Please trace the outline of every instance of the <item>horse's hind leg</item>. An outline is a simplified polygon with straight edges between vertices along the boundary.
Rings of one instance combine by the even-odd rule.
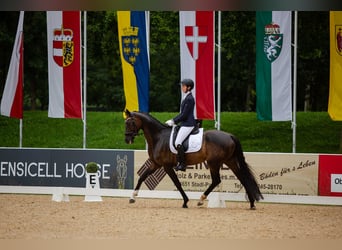
[[[211,184],[205,192],[201,195],[200,199],[197,204],[198,206],[202,206],[204,203],[204,201],[207,197],[212,191],[215,187],[221,183],[221,177],[220,179],[219,169],[220,165],[216,165],[218,166],[214,168],[210,168],[210,170],[212,182]]]
[[[147,177],[154,173],[156,169],[147,168],[145,172],[143,172],[143,173],[138,180],[138,182],[131,197],[130,198],[129,203],[133,203],[135,202],[135,198],[138,194],[140,188],[143,182],[144,181],[145,181]]]
[[[255,203],[255,201],[252,195],[251,197],[251,194],[247,193],[247,196],[250,203],[250,209],[252,210],[256,210],[256,207],[254,203]]]
[[[183,208],[188,208],[187,204],[189,200],[181,185],[181,184],[175,172],[172,167],[172,166],[168,167],[164,167],[164,169],[171,179],[177,188],[178,190],[181,194],[183,198]]]

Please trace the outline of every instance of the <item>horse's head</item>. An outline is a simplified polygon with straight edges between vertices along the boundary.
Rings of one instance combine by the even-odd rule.
[[[142,123],[141,122],[139,118],[132,113],[127,110],[125,110],[125,114],[126,118],[125,123],[125,142],[128,144],[132,144],[134,141],[135,136],[138,135],[138,132],[141,128]]]

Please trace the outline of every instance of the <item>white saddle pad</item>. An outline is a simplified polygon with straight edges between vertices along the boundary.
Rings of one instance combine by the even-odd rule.
[[[203,128],[199,128],[199,132],[198,133],[194,135],[190,135],[189,140],[189,146],[185,153],[191,153],[199,151],[201,149],[203,136]],[[173,138],[174,130],[175,126],[173,126],[170,137],[169,142],[169,146],[172,153],[177,154],[177,151],[173,145]]]

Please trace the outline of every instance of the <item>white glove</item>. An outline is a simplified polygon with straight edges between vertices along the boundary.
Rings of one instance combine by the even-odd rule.
[[[171,119],[172,120],[167,120],[165,123],[169,126],[173,126],[174,125],[174,121]]]

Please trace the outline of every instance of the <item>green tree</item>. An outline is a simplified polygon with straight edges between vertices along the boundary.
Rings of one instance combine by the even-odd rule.
[[[306,111],[326,111],[328,102],[329,90],[329,12],[299,12],[298,16],[298,84],[297,92],[298,100],[298,109]]]
[[[150,17],[150,78],[151,76],[150,85],[150,110],[159,112],[166,111],[175,111],[179,109],[180,93],[180,89],[178,84],[180,81],[180,63],[179,26],[178,12],[151,12]]]
[[[25,99],[24,105],[33,110],[37,109],[46,110],[48,106],[48,82],[47,41],[46,12],[25,12],[24,19],[24,93]]]
[[[222,47],[221,56],[222,60],[221,73],[221,91],[222,101],[221,99],[222,110],[229,111],[250,111],[255,110],[255,62],[255,36],[255,12],[222,12],[221,39]]]
[[[116,111],[123,110],[124,104],[123,84],[119,48],[116,12],[110,11],[112,12],[88,12],[87,15],[87,89],[88,96],[87,101],[89,107],[98,110],[114,110]]]

